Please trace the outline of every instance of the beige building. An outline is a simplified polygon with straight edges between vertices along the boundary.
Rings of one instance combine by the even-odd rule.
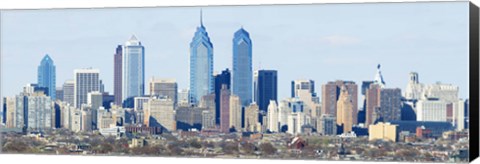
[[[170,99],[157,99],[151,98],[144,106],[144,112],[145,120],[144,118],[145,125],[149,126],[150,127],[162,127],[169,131],[175,131],[176,129],[176,125],[174,107],[174,102]]]
[[[242,119],[241,121],[242,115],[242,109],[241,102],[239,97],[235,95],[230,95],[229,110],[229,118],[230,126],[228,127],[235,127],[235,129],[240,130],[242,126]]]
[[[268,124],[268,129],[273,132],[279,132],[280,128],[279,127],[279,109],[275,100],[270,100],[270,102],[268,106],[267,116],[268,116],[267,120]]]
[[[171,99],[174,103],[175,105],[177,102],[177,96],[178,94],[177,89],[178,91],[177,83],[175,79],[164,79],[152,77],[150,80],[149,85],[149,90],[150,96],[160,97],[165,98]]]
[[[353,114],[356,110],[353,109],[353,103],[350,95],[348,91],[345,86],[342,86],[341,88],[339,100],[337,102],[337,115],[336,119],[337,125],[342,126],[343,126],[343,133],[347,133],[352,131],[352,129],[354,122]]]
[[[390,141],[395,142],[397,141],[397,125],[393,125],[389,123],[386,123],[380,122],[372,126],[371,124],[369,127],[369,141],[375,140],[378,139]]]
[[[6,100],[7,113],[6,114],[6,127],[9,128],[15,128],[16,126],[16,97],[7,97]]]
[[[245,118],[244,122],[245,128],[244,126],[245,131],[254,132],[262,131],[261,130],[261,126],[259,120],[259,108],[257,104],[253,103],[252,104],[248,106],[245,110]]]

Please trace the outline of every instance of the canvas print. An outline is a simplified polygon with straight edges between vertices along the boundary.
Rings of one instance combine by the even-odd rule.
[[[1,112],[1,150],[7,154],[33,154],[185,157],[367,161],[433,162],[468,162],[469,155],[469,2],[429,2],[425,3],[388,3],[215,6],[121,8],[12,10],[1,10],[1,94],[3,105]]]

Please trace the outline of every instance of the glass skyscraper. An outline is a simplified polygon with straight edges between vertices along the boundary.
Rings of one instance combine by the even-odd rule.
[[[255,90],[255,101],[257,105],[258,103],[259,109],[259,110],[266,113],[268,109],[268,106],[271,100],[277,101],[277,89],[278,91],[277,84],[278,79],[277,76],[277,71],[275,70],[259,70],[255,72],[255,82],[254,80],[255,86],[254,84]]]
[[[198,27],[190,44],[190,99],[191,103],[196,104],[200,101],[202,96],[212,93],[214,90],[213,67],[213,46],[211,42],[205,27],[203,26],[202,17],[202,13],[200,13],[200,26]]]
[[[252,71],[252,45],[250,37],[248,32],[241,27],[234,35],[233,42],[233,68],[232,73],[233,77],[232,84],[232,90],[233,94],[239,96],[242,104],[242,106],[248,106],[252,102],[253,90],[252,84],[253,80]]]
[[[122,101],[124,101],[128,98],[140,96],[144,96],[144,88],[145,82],[144,84],[145,78],[144,80],[145,72],[145,61],[144,48],[139,40],[133,35],[125,44],[123,47],[122,56],[123,60],[122,61]]]
[[[38,86],[41,87],[46,88],[47,91],[46,95],[50,96],[51,99],[54,100],[56,99],[56,68],[53,61],[48,54],[46,54],[38,67]]]

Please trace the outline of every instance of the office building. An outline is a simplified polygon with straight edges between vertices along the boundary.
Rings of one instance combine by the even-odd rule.
[[[239,96],[243,106],[248,106],[252,101],[253,92],[252,91],[253,87],[252,85],[253,81],[252,50],[252,42],[250,38],[249,34],[243,27],[235,32],[233,40],[233,55],[232,60],[233,58],[232,69],[232,94]]]
[[[190,86],[190,99],[191,103],[196,104],[200,101],[201,97],[214,92],[213,67],[213,46],[211,42],[205,27],[204,28],[202,17],[202,13],[200,13],[200,26],[197,28],[193,38],[190,44]]]
[[[187,89],[181,89],[180,91],[179,89],[177,96],[178,106],[189,106],[189,90]]]
[[[238,131],[242,129],[242,106],[240,97],[239,97],[235,95],[230,95],[229,108],[230,112],[229,110],[230,117],[229,119],[230,123],[229,127],[234,128]]]
[[[157,79],[153,77],[150,80],[149,84],[150,96],[165,98],[171,99],[174,103],[176,107],[177,104],[177,92],[178,88],[177,83],[175,80],[176,79]]]
[[[122,45],[118,45],[115,51],[114,58],[114,92],[113,92],[115,99],[114,103],[116,104],[114,105],[122,105],[122,68],[123,70],[122,63],[123,56],[122,58]]]
[[[66,81],[65,81],[62,87],[63,95],[63,101],[66,102],[72,106],[74,106],[75,102],[75,81],[73,80],[68,80]]]
[[[280,129],[279,124],[279,109],[277,105],[276,101],[272,100],[271,99],[268,108],[267,116],[268,116],[268,129],[272,132],[279,132]]]
[[[227,89],[226,85],[222,85],[222,88],[220,92],[220,114],[219,112],[220,118],[220,131],[225,133],[229,132],[230,126],[230,103],[230,98],[231,94],[229,89]]]
[[[404,95],[405,99],[410,100],[417,100],[422,98],[423,97],[422,94],[424,90],[425,87],[424,84],[420,83],[419,80],[419,74],[416,72],[410,72],[409,75],[409,81],[405,89],[405,93]]]
[[[56,90],[56,98],[55,102],[56,100],[63,101],[63,91],[62,87],[57,87]]]
[[[56,100],[56,67],[54,64],[54,62],[48,54],[46,54],[38,67],[38,87],[42,87],[47,89],[45,94],[50,97],[53,101]]]
[[[129,98],[140,96],[144,96],[145,84],[145,58],[144,47],[138,39],[134,35],[123,45],[122,56],[122,102]]]
[[[338,81],[333,81],[329,82],[326,84],[322,85],[322,101],[321,114],[328,114],[333,116],[337,116],[337,101],[339,100],[341,88],[343,86],[345,86],[346,90],[347,90],[351,100],[352,100],[352,107],[353,109],[352,114],[353,120],[353,124],[357,124],[358,102],[358,87],[355,83],[351,81],[347,81],[337,80]]]
[[[347,90],[345,86],[341,86],[341,92],[339,96],[339,100],[337,102],[337,110],[336,121],[338,126],[343,128],[342,129],[343,134],[344,133],[348,133],[352,131],[352,128],[354,124],[353,119],[354,121],[354,116],[353,101]]]
[[[149,126],[150,127],[162,127],[163,130],[171,131],[175,131],[176,129],[175,113],[173,101],[169,99],[155,99],[153,98],[148,101],[144,107],[145,125]]]
[[[317,127],[317,132],[321,134],[326,136],[335,135],[337,134],[337,131],[336,118],[330,115],[326,114],[323,114],[319,119]]]
[[[263,112],[263,113],[267,113],[268,107],[270,100],[278,101],[277,100],[277,83],[278,79],[276,70],[259,70],[254,72],[254,96],[256,104],[258,104],[259,110]]]
[[[447,122],[447,102],[436,99],[428,99],[426,100],[419,100],[417,103],[417,121],[430,121]]]
[[[100,91],[99,78],[99,70],[97,69],[93,69],[89,68],[87,69],[78,69],[74,70],[74,105],[76,108],[80,108],[82,104],[87,104],[88,93],[95,91]]]
[[[260,132],[261,130],[261,125],[259,119],[259,107],[257,104],[253,103],[252,102],[245,110],[245,114],[244,127],[245,131],[250,132]]]
[[[209,111],[205,108],[193,107],[187,107],[181,106],[183,107],[178,107],[175,111],[176,125],[177,129],[180,129],[186,131],[193,129],[201,130],[203,121],[203,115],[202,117],[204,111]]]
[[[228,68],[224,70],[219,74],[215,75],[215,89],[214,87],[215,93],[215,104],[216,108],[215,109],[215,113],[220,113],[220,92],[223,85],[226,85],[227,90],[228,89],[232,89],[230,88],[231,82],[231,74],[229,69]],[[216,118],[216,124],[219,124],[220,122],[220,115],[217,115]]]

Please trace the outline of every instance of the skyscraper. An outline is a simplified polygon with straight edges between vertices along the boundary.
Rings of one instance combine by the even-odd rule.
[[[252,132],[257,132],[261,131],[261,126],[259,120],[259,107],[255,103],[251,103],[245,110],[245,117],[244,124],[245,131]]]
[[[161,97],[171,99],[174,103],[176,106],[177,102],[177,92],[178,88],[177,83],[175,80],[176,79],[157,79],[153,77],[150,80],[149,84],[150,96]]]
[[[161,127],[165,130],[172,131],[176,130],[175,114],[173,101],[169,99],[155,99],[151,98],[146,104],[145,109],[145,124],[151,127]]]
[[[122,52],[122,101],[127,100],[125,99],[139,96],[144,96],[145,66],[145,58],[144,47],[138,39],[134,35],[124,44]]]
[[[226,88],[226,85],[222,85],[222,88],[220,94],[220,114],[219,112],[220,118],[220,131],[225,133],[228,132],[229,132],[230,126],[230,94],[231,94],[229,89]]]
[[[353,113],[354,113],[352,97],[350,96],[348,91],[346,88],[346,86],[342,86],[341,89],[339,97],[337,103],[337,115],[336,117],[337,121],[337,125],[342,127],[343,129],[343,133],[347,133],[352,131],[352,128],[354,124],[353,119]]]
[[[87,104],[88,93],[94,91],[98,91],[100,90],[99,77],[99,70],[97,69],[87,68],[89,69],[78,69],[74,70],[74,101],[74,105],[76,108],[80,108],[82,104]]]
[[[54,62],[48,54],[46,54],[38,67],[38,86],[41,87],[47,88],[47,91],[46,95],[50,97],[52,100],[56,100],[56,68],[54,64]]]
[[[114,55],[114,95],[115,99],[114,103],[117,105],[121,105],[122,103],[122,46],[120,45],[118,45],[116,49],[116,53]]]
[[[333,82],[329,82],[326,84],[322,85],[322,109],[322,114],[329,114],[332,116],[337,116],[337,102],[339,99],[341,88],[343,86],[345,86],[349,96],[351,96],[352,103],[353,107],[353,124],[357,124],[357,118],[358,100],[357,95],[358,97],[358,86],[352,81],[346,81],[338,80]]]
[[[276,101],[271,100],[268,107],[268,129],[272,132],[279,132],[280,129],[279,124],[279,109],[277,105]]]
[[[398,88],[382,88],[380,92],[380,111],[381,112],[377,113],[378,119],[383,122],[389,122],[394,121],[401,120],[401,97],[402,99],[401,90]]]
[[[65,81],[62,87],[63,87],[63,101],[68,103],[70,106],[74,106],[75,102],[75,85],[75,81],[73,80],[69,80]]]
[[[190,99],[191,103],[196,104],[200,101],[202,96],[212,93],[214,91],[213,68],[213,46],[211,42],[205,27],[203,26],[202,13],[200,13],[200,25],[197,29],[193,38],[190,44]]]
[[[315,90],[315,84],[313,80],[294,80],[296,81],[292,81],[292,96],[296,98],[298,98],[303,101],[306,106],[305,113],[307,116],[311,118],[311,123],[316,129],[316,123],[317,119],[315,119],[321,117],[320,112],[321,104],[319,104],[319,97],[317,97]]]
[[[230,118],[229,117],[230,124],[230,128],[234,127],[238,132],[241,128],[242,130],[242,107],[239,96],[234,95],[230,95],[229,108],[230,112],[229,110]]]
[[[232,74],[232,93],[239,96],[243,106],[248,106],[252,101],[252,95],[253,97],[252,88],[252,77],[253,79],[252,72],[252,43],[248,32],[242,28],[235,32],[233,40],[233,60],[232,69],[233,67]]]
[[[268,112],[268,106],[271,100],[277,101],[277,71],[275,70],[259,70],[255,72],[254,77],[254,85],[255,97],[255,101],[258,106],[260,111],[265,113]]]
[[[226,85],[227,89],[230,89],[231,82],[230,81],[231,75],[229,70],[228,68],[224,70],[219,74],[215,75],[215,101],[216,107],[215,111],[216,113],[220,113],[220,92],[223,85]],[[217,114],[215,120],[216,124],[219,124],[220,122],[220,115]]]

